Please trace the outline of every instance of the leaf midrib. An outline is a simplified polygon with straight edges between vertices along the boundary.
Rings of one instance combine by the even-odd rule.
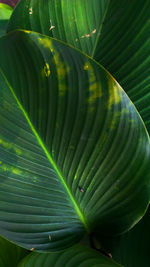
[[[90,232],[88,224],[85,217],[84,218],[83,214],[80,209],[78,205],[73,196],[71,191],[66,183],[64,178],[61,172],[52,158],[50,154],[46,148],[43,142],[37,132],[29,118],[27,113],[18,99],[12,87],[8,81],[6,77],[1,68],[0,67],[0,72],[2,75],[11,92],[17,103],[20,109],[23,113],[32,131],[37,139],[37,140],[39,144],[42,148],[50,163],[56,172],[60,180],[60,181],[64,187],[68,194],[71,201],[73,205],[75,210],[84,226],[88,233]]]

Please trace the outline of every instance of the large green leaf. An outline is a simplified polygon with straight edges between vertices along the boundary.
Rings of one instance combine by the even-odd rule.
[[[12,8],[5,4],[1,4],[0,2],[0,36],[4,35],[6,31],[6,26],[10,17],[12,12]]]
[[[109,3],[109,0],[88,0],[84,1],[80,0],[72,0],[74,1],[66,0],[45,0],[43,4],[43,0],[27,0],[20,2],[15,12],[13,13],[12,18],[8,27],[8,31],[15,29],[24,29],[33,30],[58,39],[69,43],[85,52],[90,55],[94,53],[94,50],[100,34],[103,21],[104,20]]]
[[[105,238],[99,240],[101,240],[103,245],[107,251],[108,251],[112,254],[113,258],[122,264],[127,267],[142,267],[140,266],[149,267],[150,265],[149,249],[150,239],[150,208],[149,208],[146,214],[142,219],[133,229],[117,238],[117,237],[112,239],[110,238]]]
[[[1,237],[0,238],[0,267],[16,267],[23,257],[25,257],[28,253],[28,251],[20,247],[15,245],[16,244],[11,243],[5,239]]]
[[[120,265],[106,257],[90,248],[82,246],[76,246],[72,248],[62,252],[56,253],[42,253],[44,254],[38,253],[33,253],[22,260],[18,267],[32,267],[34,266],[39,267],[63,267],[61,266],[70,267],[118,267],[122,265]]]
[[[111,72],[127,93],[136,106],[142,117],[149,131],[150,131],[150,92],[149,88],[150,80],[150,0],[115,0],[111,1],[107,0],[85,0],[87,1],[79,0],[45,0],[43,5],[43,0],[29,0],[27,1],[21,1],[13,15],[8,28],[9,32],[13,29],[20,28],[33,30],[47,35],[52,36],[69,43],[80,49],[93,57]]]
[[[123,232],[135,224],[142,216],[149,202],[150,168],[149,162],[150,156],[150,144],[148,135],[141,119],[134,106],[119,85],[107,71],[91,59],[73,48],[55,40],[35,33],[18,31],[0,39],[1,76],[0,81],[1,85],[0,96],[1,100],[0,115],[0,167],[1,171],[0,182],[0,199],[1,203],[0,218],[0,233],[19,244],[27,248],[39,250],[59,250],[72,245],[81,239],[85,233],[95,231],[114,234]]]

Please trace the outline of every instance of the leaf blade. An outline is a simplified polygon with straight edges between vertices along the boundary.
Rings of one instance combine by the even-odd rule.
[[[126,233],[118,237],[114,238],[106,238],[104,241],[102,238],[102,244],[105,248],[106,250],[111,252],[114,259],[118,261],[121,264],[125,264],[123,265],[128,267],[132,266],[135,267],[135,266],[139,267],[143,265],[143,266],[148,267],[150,263],[149,256],[149,228],[150,214],[150,210],[149,207],[146,213],[142,219],[133,229]]]
[[[64,179],[88,224],[91,231],[101,231],[114,233],[126,231],[141,218],[149,201],[149,138],[145,128],[133,105],[115,80],[103,68],[88,57],[76,50],[56,40],[34,33],[17,31],[0,40],[1,51],[5,46],[6,56],[1,52],[1,69],[14,90],[16,95],[53,159],[63,174]],[[32,156],[30,175],[40,171],[39,185],[45,181],[44,188],[41,195],[39,189],[28,175],[23,179],[24,183],[30,181],[31,186],[27,192],[27,199],[23,199],[25,205],[27,200],[31,201],[31,192],[38,200],[39,209],[34,207],[35,214],[30,214],[29,218],[26,218],[24,226],[30,238],[26,238],[24,231],[19,222],[17,226],[19,231],[17,243],[20,237],[28,249],[34,247],[38,250],[55,250],[63,248],[79,241],[85,233],[84,227],[79,219],[64,190],[59,183],[59,177],[53,177],[54,172],[40,146]],[[5,228],[11,229],[8,234],[2,223],[1,230],[12,238],[16,238],[12,231],[16,231],[14,224],[10,225],[13,215],[10,215],[8,224],[5,223]],[[3,115],[11,116],[7,109],[8,104],[3,106],[1,111]],[[2,167],[7,182],[12,182],[7,173],[7,166]],[[25,164],[24,159],[15,162],[17,168]],[[3,133],[5,128],[13,126],[5,121],[1,130]],[[33,145],[37,148],[37,139],[34,134],[32,138]],[[50,191],[45,195],[48,186],[53,187],[55,192]],[[22,199],[23,190],[23,183],[20,187],[20,199]],[[46,167],[45,178],[42,174],[43,170],[41,163]],[[54,231],[51,242],[47,239],[53,230]],[[7,142],[3,137],[1,145],[5,147]],[[42,197],[47,200],[51,207],[42,201]],[[69,229],[63,228],[63,220],[64,220]],[[58,240],[63,236],[65,240],[64,244]],[[15,207],[21,213],[18,201]],[[12,197],[11,187],[9,188],[8,195]],[[48,219],[54,223],[49,228]],[[41,156],[41,162],[37,159],[38,152]],[[37,225],[30,225],[33,218]],[[35,211],[40,212],[40,221]],[[54,209],[59,212],[54,220],[55,214]],[[41,236],[40,223],[44,233]],[[135,209],[135,201],[140,204]],[[59,229],[54,229],[59,221]],[[17,184],[21,178],[16,176]],[[38,169],[33,163],[39,163]],[[12,176],[14,170],[10,168]],[[33,207],[37,201],[33,200]],[[53,197],[55,201],[52,206]],[[43,206],[40,207],[40,200]],[[9,98],[9,102],[14,102]],[[24,127],[28,129],[26,123]],[[6,216],[2,215],[6,221]],[[129,136],[128,144],[126,141]],[[61,227],[63,232],[59,231]]]
[[[109,267],[122,266],[118,264],[99,253],[87,247],[79,246],[77,246],[62,252],[50,254],[42,254],[34,253],[28,257],[27,257],[20,263],[18,267],[29,267],[36,263],[37,266],[40,267],[41,265],[45,267],[50,266],[62,266],[62,264],[66,266],[67,267],[79,266],[83,267],[85,266],[90,267],[94,266]]]
[[[13,15],[8,28],[9,31],[19,28],[33,30],[64,41],[73,45],[89,55],[91,55],[110,72],[124,89],[137,108],[147,127],[148,131],[150,131],[150,105],[149,82],[150,84],[149,69],[150,61],[149,56],[150,52],[149,33],[150,24],[149,20],[150,8],[149,1],[141,2],[125,0],[121,1],[86,1],[86,4],[81,1],[77,4],[75,0],[71,3],[65,1],[61,1],[62,5],[57,0],[53,1],[47,0],[44,12],[40,2],[36,0],[32,1],[28,0],[29,8],[32,4],[34,12],[26,11],[27,8],[23,2],[17,8]],[[20,13],[25,11],[25,21],[22,20],[23,13],[21,17]],[[39,9],[36,8],[39,4]]]

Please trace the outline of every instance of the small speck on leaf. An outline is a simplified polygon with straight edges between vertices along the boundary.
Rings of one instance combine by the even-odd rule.
[[[33,12],[32,8],[33,7],[29,8],[29,14],[32,14]]]
[[[81,187],[79,185],[78,189],[79,187],[80,192],[84,193],[86,191]]]
[[[49,29],[49,31],[50,31],[56,27],[52,25]]]
[[[96,29],[95,28],[92,32],[92,34],[95,34],[96,33]]]
[[[30,250],[31,252],[34,251],[34,248],[31,248]]]

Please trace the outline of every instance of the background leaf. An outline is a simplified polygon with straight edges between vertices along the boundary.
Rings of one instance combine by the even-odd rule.
[[[35,0],[27,0],[25,1],[21,1],[13,15],[8,28],[8,32],[14,29],[26,29],[31,30],[59,39],[71,44],[76,47],[80,49],[86,53],[90,55],[92,54],[96,44],[101,31],[102,24],[106,14],[109,3],[109,0],[100,0],[85,0],[87,1],[77,0],[70,1],[66,0],[45,0],[43,5],[43,1]]]
[[[12,13],[12,8],[7,5],[3,4],[0,3],[0,36],[4,35],[6,32],[6,26],[10,17]]]
[[[109,9],[107,13],[99,41],[94,58],[110,71],[113,76],[117,79],[135,105],[143,119],[150,134],[150,92],[149,88],[150,80],[150,4],[149,0],[144,1],[128,0],[119,1],[115,0],[110,2]]]
[[[142,267],[140,266],[149,267],[150,265],[149,251],[150,235],[150,228],[149,230],[150,222],[150,207],[147,211],[147,212],[140,222],[131,230],[125,234],[124,234],[117,238],[100,238],[102,242],[102,244],[105,248],[108,251],[112,254],[113,258],[122,264],[127,267]]]
[[[150,78],[150,4],[149,0],[141,1],[143,0],[115,0],[111,1],[107,0],[88,0],[84,1],[80,0],[61,0],[46,0],[43,6],[43,1],[39,0],[29,0],[27,1],[21,1],[11,19],[8,29],[10,31],[19,28],[27,29],[46,34],[69,43],[80,49],[84,52],[95,58],[99,62],[107,69],[108,69],[125,90],[130,98],[136,106],[145,123],[148,130],[150,131],[150,89],[149,91]]]
[[[77,267],[75,266],[86,267],[114,267],[121,266],[108,258],[97,252],[92,249],[85,247],[81,246],[77,246],[62,252],[56,253],[52,253],[46,254],[48,253],[39,254],[41,253],[33,253],[27,257],[20,263],[18,267],[32,267],[36,265],[36,267],[55,267],[59,267],[63,266],[68,267]]]
[[[88,57],[71,47],[50,38],[34,33],[18,31],[0,39],[1,95],[1,101],[0,114],[1,118],[0,131],[0,158],[1,162],[0,191],[0,199],[3,209],[0,213],[0,232],[8,238],[29,249],[52,251],[63,249],[79,241],[85,233],[95,231],[114,234],[125,231],[135,224],[143,215],[149,201],[149,163],[150,153],[149,138],[145,128],[134,106],[117,82],[98,64]]]
[[[23,257],[24,258],[28,253],[28,251],[20,247],[15,245],[16,244],[11,243],[5,239],[1,237],[0,238],[0,266],[3,267],[16,267]]]

